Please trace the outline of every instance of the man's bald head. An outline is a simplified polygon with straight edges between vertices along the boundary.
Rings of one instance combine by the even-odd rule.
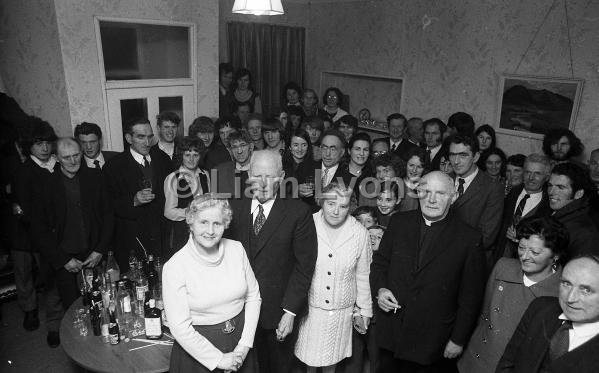
[[[67,137],[63,138],[59,138],[56,143],[57,151],[57,158],[61,166],[61,170],[63,174],[70,178],[74,177],[77,172],[79,171],[81,163],[81,152],[79,143],[72,138]]]
[[[438,221],[443,219],[447,216],[450,207],[456,198],[454,183],[453,179],[443,172],[438,171],[434,171],[423,176],[420,181],[417,189],[420,200],[421,211],[424,218],[431,221]]]
[[[269,150],[254,151],[250,159],[249,177],[248,181],[252,186],[252,194],[262,203],[274,198],[279,188],[280,182],[284,177],[284,173],[282,165],[282,159],[279,153]]]

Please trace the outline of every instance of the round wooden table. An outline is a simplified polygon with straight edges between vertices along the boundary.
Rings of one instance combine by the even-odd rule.
[[[77,309],[82,308],[81,297],[66,311],[61,323],[60,332],[61,345],[68,356],[85,369],[96,372],[137,372],[150,373],[167,372],[169,369],[170,357],[172,346],[155,345],[131,351],[132,349],[150,344],[144,341],[132,340],[128,342],[122,341],[117,345],[104,343],[101,336],[95,336],[88,320],[88,327],[89,331],[87,336],[81,336],[78,330],[73,325],[74,317]],[[162,340],[171,340],[163,336]],[[141,338],[146,338],[142,334]]]

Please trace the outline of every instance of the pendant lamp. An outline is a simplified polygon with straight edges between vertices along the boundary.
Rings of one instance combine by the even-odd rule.
[[[247,14],[258,15],[280,15],[284,14],[283,6],[282,5],[281,0],[235,0],[232,10],[233,13]]]

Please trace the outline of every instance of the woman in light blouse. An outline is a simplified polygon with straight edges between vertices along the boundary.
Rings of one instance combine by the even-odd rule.
[[[194,196],[201,195],[209,192],[210,180],[209,173],[199,167],[201,159],[205,154],[206,149],[202,140],[196,137],[191,137],[187,136],[179,140],[176,147],[177,151],[177,158],[181,163],[178,169],[170,174],[165,178],[164,187],[165,202],[164,215],[169,221],[168,238],[168,247],[170,251],[167,255],[167,259],[184,245],[187,241],[189,237],[189,229],[185,221],[185,211]]]
[[[313,215],[318,241],[318,255],[309,295],[309,306],[308,315],[300,321],[297,342],[295,348],[295,355],[308,366],[308,373],[316,372],[316,367],[322,367],[323,373],[333,373],[337,363],[352,355],[352,327],[362,334],[366,333],[372,314],[372,305],[369,278],[372,254],[367,230],[353,217],[348,214],[352,190],[335,182],[331,182],[323,189],[322,198],[317,199],[322,209]]]
[[[257,372],[257,360],[251,350],[259,316],[261,301],[259,288],[244,248],[240,242],[221,237],[232,219],[232,211],[227,200],[218,198],[213,194],[205,194],[194,198],[186,212],[186,221],[191,232],[188,242],[163,266],[163,299],[170,330],[176,341],[171,352],[170,372],[208,372],[217,368],[226,371],[237,371],[247,373]]]

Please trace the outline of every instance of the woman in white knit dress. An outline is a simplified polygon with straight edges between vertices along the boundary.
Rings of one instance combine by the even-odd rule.
[[[353,217],[349,215],[349,207],[352,190],[332,182],[323,189],[323,198],[319,199],[321,210],[313,215],[318,239],[318,256],[309,294],[309,311],[307,316],[300,321],[295,353],[298,358],[308,366],[308,372],[315,372],[317,367],[323,367],[323,373],[334,372],[336,363],[352,355],[352,326],[364,334],[372,316],[372,303],[369,282],[370,265],[372,255],[367,230]]]

